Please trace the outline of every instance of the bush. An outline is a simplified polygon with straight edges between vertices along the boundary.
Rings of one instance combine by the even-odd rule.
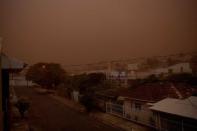
[[[24,118],[25,114],[25,112],[29,109],[30,105],[29,101],[25,98],[20,98],[15,105],[19,111],[19,112],[21,116],[21,118]]]
[[[86,94],[81,98],[80,102],[86,107],[87,112],[91,112],[94,108],[94,99],[93,95],[87,94]]]

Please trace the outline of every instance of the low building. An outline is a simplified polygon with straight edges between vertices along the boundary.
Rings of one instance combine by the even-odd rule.
[[[118,88],[121,87],[127,87],[128,81],[127,72],[125,71],[114,71],[116,70],[109,72],[107,75],[107,79],[111,81],[111,84],[112,82],[114,86]]]
[[[168,98],[162,100],[154,104],[150,109],[153,110],[156,122],[156,128],[161,131],[196,131],[197,129],[197,97],[193,96],[190,97],[182,100],[178,99]]]
[[[33,81],[27,80],[25,76],[29,68],[29,66],[27,66],[20,72],[15,72],[10,75],[10,86],[29,86],[27,87],[36,85],[36,83],[31,82]]]
[[[20,72],[24,68],[26,64],[25,63],[20,61],[13,58],[11,58],[6,55],[2,53],[1,54],[1,68],[2,80],[1,85],[2,83],[2,101],[3,117],[3,130],[5,131],[9,130],[10,126],[9,119],[9,113],[10,107],[9,108],[10,103],[9,101],[11,96],[15,95],[10,93],[13,93],[11,89],[9,84],[10,76],[12,76],[12,74]]]
[[[176,64],[166,67],[152,69],[142,70],[138,69],[134,70],[130,70],[128,74],[128,79],[143,79],[151,75],[159,76],[162,75],[166,76],[172,74],[187,73],[192,73],[192,70],[190,66],[190,63],[186,62],[184,63],[180,63]]]
[[[187,73],[192,73],[192,70],[190,66],[190,63],[184,62],[186,63],[180,63],[164,68],[157,69],[153,72],[155,72],[155,75],[164,74],[172,74]]]
[[[149,109],[155,103],[161,100],[170,97],[168,98],[173,98],[182,99],[192,95],[193,91],[193,89],[189,87],[185,88],[179,87],[180,85],[175,86],[170,83],[151,83],[153,84],[148,84],[142,85],[133,89],[118,89],[114,94],[112,93],[110,94],[116,98],[116,100],[110,100],[105,103],[106,105],[106,112],[129,120],[134,121],[138,123],[152,127],[156,127],[156,122],[153,111]],[[104,97],[104,92],[103,95]]]

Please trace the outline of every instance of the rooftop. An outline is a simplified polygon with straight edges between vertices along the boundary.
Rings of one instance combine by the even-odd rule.
[[[167,98],[156,103],[151,107],[149,108],[155,111],[162,112],[175,115],[183,117],[195,119],[197,120],[197,97],[193,96],[192,96],[188,98],[183,100],[170,98]]]
[[[139,86],[132,89],[126,88],[122,88],[105,91],[98,93],[104,95],[104,96],[123,97],[127,99],[138,100],[143,101],[150,102],[154,103],[166,98],[172,98],[183,99],[188,97],[192,95],[192,94],[197,90],[189,85],[181,83],[172,85],[171,83],[152,83],[150,84],[144,84]]]
[[[1,59],[2,65],[2,69],[16,70],[20,70],[24,68],[26,65],[25,63],[21,61],[14,58],[8,57],[7,55],[3,54],[2,55]]]

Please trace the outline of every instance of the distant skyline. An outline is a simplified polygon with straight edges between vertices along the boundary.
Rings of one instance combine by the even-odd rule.
[[[64,65],[93,63],[95,62],[122,59],[131,59],[135,57],[143,57],[159,55],[164,55],[197,51],[197,1],[195,0],[110,0],[28,0],[0,0],[0,36],[3,36],[3,50],[9,55],[31,64],[38,62],[56,62]]]

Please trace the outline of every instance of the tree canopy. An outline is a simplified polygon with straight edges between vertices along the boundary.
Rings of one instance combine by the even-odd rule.
[[[190,60],[190,65],[194,74],[195,72],[197,75],[197,55],[193,55],[191,59]]]
[[[53,63],[38,63],[31,66],[30,66],[26,74],[26,79],[29,80],[30,80],[39,85],[48,88],[53,88],[60,84],[64,82],[66,76],[66,72],[64,70],[59,64]]]

